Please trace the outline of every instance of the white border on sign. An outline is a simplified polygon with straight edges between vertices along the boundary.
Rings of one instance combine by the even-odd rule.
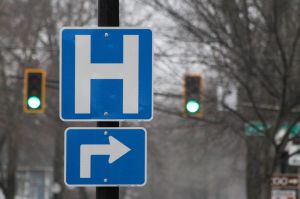
[[[126,27],[101,27],[95,26],[97,27],[63,27],[60,29],[59,50],[60,50],[59,71],[59,116],[62,121],[68,121],[72,122],[73,121],[81,121],[85,122],[92,121],[139,121],[150,121],[153,119],[154,109],[153,82],[153,73],[154,75],[153,68],[154,58],[153,37],[153,33],[151,29],[150,28],[146,28]],[[103,119],[64,119],[62,116],[62,103],[61,105],[62,97],[62,84],[61,86],[62,78],[62,32],[67,29],[134,29],[138,30],[139,29],[146,30],[150,30],[152,34],[152,65],[151,72],[152,78],[151,93],[152,97],[151,104],[152,108],[151,113],[151,117],[148,119],[107,119],[101,118]]]
[[[147,181],[147,150],[148,152],[147,145],[147,131],[145,128],[141,127],[96,127],[69,127],[65,129],[64,134],[64,184],[70,187],[96,187],[94,186],[101,187],[141,187],[146,185]],[[145,179],[143,184],[68,184],[66,181],[66,136],[68,130],[72,130],[73,129],[85,129],[92,130],[90,129],[101,130],[119,130],[117,129],[123,130],[127,130],[134,129],[143,130],[145,134],[145,174],[144,172]]]

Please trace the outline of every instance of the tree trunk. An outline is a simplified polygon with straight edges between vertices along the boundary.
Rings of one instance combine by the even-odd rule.
[[[55,148],[54,163],[53,168],[54,166],[54,170],[53,177],[54,175],[53,183],[57,183],[60,185],[61,189],[59,193],[55,193],[53,196],[53,199],[61,199],[63,198],[64,188],[64,175],[63,171],[64,157],[64,132],[62,131],[57,131],[56,129],[55,136]]]
[[[252,136],[247,138],[247,161],[246,175],[247,199],[271,199],[271,179],[273,172],[273,166],[274,154],[272,150],[272,145],[268,142],[267,138],[260,136],[256,137]]]
[[[17,131],[13,130],[9,132],[8,141],[8,163],[7,167],[6,186],[6,191],[4,192],[5,196],[6,199],[14,199],[16,194],[16,176],[17,168],[18,146],[16,132]]]

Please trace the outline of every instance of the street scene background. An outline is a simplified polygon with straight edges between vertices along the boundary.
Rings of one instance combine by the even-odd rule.
[[[153,36],[154,55],[153,62],[153,88],[154,110],[153,120],[149,122],[121,122],[121,127],[146,127],[148,134],[148,143],[147,184],[142,187],[120,187],[120,198],[131,199],[293,199],[298,197],[299,186],[300,146],[299,140],[300,122],[300,0],[148,0],[120,0],[120,27],[151,28]],[[70,126],[96,126],[96,122],[62,122],[59,117],[59,61],[60,29],[65,26],[78,27],[97,27],[97,1],[79,0],[0,0],[0,199],[95,199],[95,188],[78,187],[72,188],[64,184],[64,130]],[[23,73],[25,68],[41,68],[47,71],[46,86],[46,107],[43,113],[25,113],[23,105]],[[202,114],[196,116],[187,112],[185,101],[185,89],[184,76],[196,74],[202,76],[200,105]],[[283,176],[292,176],[289,187],[283,181],[288,180]]]

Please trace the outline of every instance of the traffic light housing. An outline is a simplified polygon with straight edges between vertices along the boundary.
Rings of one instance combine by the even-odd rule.
[[[204,113],[203,102],[204,91],[203,86],[203,80],[201,75],[199,74],[194,74],[190,75],[190,74],[184,76],[183,89],[183,113],[185,117],[189,117],[202,118]]]
[[[26,68],[24,71],[24,94],[23,109],[25,113],[43,113],[45,109],[46,104],[45,101],[46,81],[46,71],[42,69],[34,68]]]

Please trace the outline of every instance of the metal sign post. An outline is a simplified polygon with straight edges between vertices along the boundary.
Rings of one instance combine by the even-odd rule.
[[[96,187],[96,199],[119,199],[119,187]],[[119,127],[119,122],[111,121],[107,122],[97,122],[97,127]]]
[[[131,28],[118,28],[119,24],[119,0],[98,0],[98,25],[102,28],[65,27],[61,29],[60,62],[60,118],[64,121],[96,121],[99,128],[68,128],[65,132],[65,183],[69,186],[96,186],[96,199],[119,199],[119,186],[144,186],[147,178],[147,132],[141,128],[119,128],[119,121],[136,120],[151,120],[153,112],[152,69],[153,56],[152,33],[151,29],[141,28],[137,29]]]
[[[98,26],[119,26],[119,0],[98,0]],[[119,187],[96,187],[96,199],[119,199]],[[97,122],[97,127],[119,127],[119,122],[115,121],[112,121],[108,122]]]

